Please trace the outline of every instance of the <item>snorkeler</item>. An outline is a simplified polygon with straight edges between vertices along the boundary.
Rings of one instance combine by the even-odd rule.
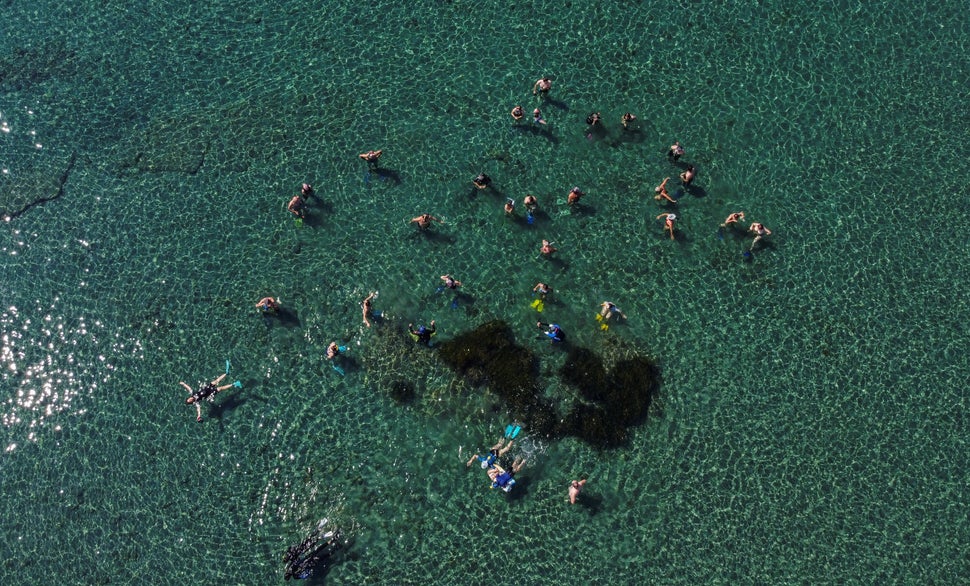
[[[665,230],[669,231],[670,239],[675,239],[674,230],[674,223],[677,218],[676,214],[670,213],[662,213],[657,216],[656,219],[664,218],[665,224]]]
[[[654,190],[657,195],[655,196],[655,200],[665,199],[671,202],[676,204],[678,202],[670,196],[666,189],[666,185],[670,178],[671,177],[666,177],[661,184],[657,186]]]
[[[541,97],[545,97],[551,89],[552,85],[552,80],[548,76],[544,76],[535,82],[532,91],[533,95],[537,95],[541,94]]]
[[[562,342],[565,340],[566,336],[564,332],[558,324],[546,323],[539,321],[536,326],[540,329],[547,326],[548,330],[544,333],[554,343]]]
[[[553,246],[554,242],[546,240],[542,240],[542,245],[540,251],[542,256],[550,257],[553,253],[557,252],[558,249]]]
[[[444,225],[443,221],[430,214],[425,213],[412,219],[409,223],[417,223],[419,229],[424,230],[430,227],[433,221]]]
[[[368,328],[372,325],[368,319],[369,315],[372,310],[372,299],[376,298],[378,292],[372,292],[361,302],[362,310],[362,314],[363,322]]]
[[[514,199],[508,197],[504,205],[504,210],[506,215],[511,215],[514,213],[515,203]]]
[[[528,212],[533,213],[538,207],[537,198],[531,194],[527,194],[523,200],[523,204]]]
[[[601,309],[599,314],[604,322],[610,320],[615,314],[621,319],[626,319],[626,315],[622,312],[619,309],[613,302],[605,301],[601,305]]]
[[[769,229],[766,228],[763,224],[755,222],[750,225],[749,231],[755,234],[755,237],[748,251],[753,251],[757,243],[772,233]]]
[[[520,457],[515,460],[509,470],[504,470],[496,466],[488,469],[487,473],[492,482],[490,488],[499,488],[508,494],[516,482],[513,477],[524,467],[526,460]]]
[[[682,184],[686,186],[691,184],[696,177],[696,168],[692,165],[688,165],[686,170],[680,174],[680,178],[682,182]]]
[[[730,214],[720,226],[721,228],[726,227],[731,224],[734,224],[742,220],[744,220],[745,216],[743,211],[739,212],[735,212]]]
[[[569,486],[568,493],[568,499],[571,504],[575,504],[577,498],[579,494],[584,487],[587,481],[586,477],[579,480],[575,480],[571,481]]]
[[[453,277],[447,274],[440,277],[440,278],[444,283],[444,287],[449,289],[456,290],[462,285],[462,282],[453,278]]]
[[[284,573],[284,580],[297,579],[309,579],[314,572],[322,568],[321,563],[326,564],[343,545],[339,530],[333,530],[321,535],[319,534],[320,528],[326,524],[326,518],[310,535],[299,544],[292,546],[284,553],[283,560],[286,565]]]
[[[266,314],[274,314],[279,311],[280,307],[277,301],[272,297],[266,297],[257,302],[255,307],[261,311]]]
[[[328,345],[325,356],[327,360],[332,360],[341,354],[343,348],[335,341],[333,341]]]
[[[533,123],[537,124],[541,124],[545,125],[547,123],[543,117],[541,112],[539,108],[535,108],[533,112]]]
[[[481,462],[482,469],[489,469],[493,468],[498,459],[505,455],[512,447],[514,442],[510,439],[507,444],[503,446],[506,438],[502,438],[498,443],[491,447],[486,455],[482,456],[476,453],[466,462],[466,467],[470,467],[476,459]]]
[[[384,152],[381,150],[372,150],[364,153],[358,154],[359,157],[367,162],[369,166],[377,168],[378,161]]]
[[[545,300],[548,294],[550,294],[553,290],[553,288],[545,283],[540,282],[535,285],[532,291],[538,295],[539,299]]]
[[[305,218],[305,210],[306,206],[302,195],[297,194],[289,202],[286,209],[299,218]]]
[[[574,186],[570,191],[567,197],[567,204],[571,206],[579,202],[581,198],[585,195],[585,192],[582,192],[578,186]]]
[[[430,345],[431,337],[436,334],[436,321],[432,319],[428,327],[422,325],[415,329],[412,324],[408,323],[408,330],[410,334],[416,341],[426,345]]]
[[[675,161],[679,160],[685,153],[685,149],[681,145],[678,140],[672,145],[671,145],[667,153],[667,157],[672,160]]]
[[[477,189],[485,189],[490,186],[492,181],[490,177],[484,173],[480,173],[473,179],[473,183]]]
[[[221,375],[216,379],[203,385],[198,390],[193,391],[191,387],[181,380],[180,384],[188,391],[190,395],[186,400],[186,404],[195,404],[197,411],[197,421],[202,422],[201,409],[201,401],[206,400],[212,401],[217,393],[226,390],[235,386],[241,386],[241,384],[232,383],[227,385],[217,386],[227,375],[227,373]]]

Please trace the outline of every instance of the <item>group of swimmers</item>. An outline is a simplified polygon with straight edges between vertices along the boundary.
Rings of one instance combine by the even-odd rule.
[[[515,476],[524,468],[526,461],[524,457],[518,456],[510,461],[505,458],[514,445],[514,441],[521,431],[521,425],[511,424],[506,427],[505,435],[483,455],[473,454],[466,463],[466,467],[471,467],[477,460],[489,479],[491,489],[499,489],[506,493],[511,492],[516,483]],[[570,481],[567,494],[570,504],[575,504],[580,492],[587,482],[586,478]]]

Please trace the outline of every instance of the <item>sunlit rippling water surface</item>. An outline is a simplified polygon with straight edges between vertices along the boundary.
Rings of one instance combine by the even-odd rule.
[[[0,41],[0,490],[0,584],[268,584],[282,581],[281,553],[325,518],[343,529],[350,544],[318,584],[480,584],[508,579],[525,584],[958,584],[970,577],[966,381],[968,199],[968,33],[964,6],[957,3],[615,3],[377,2],[76,3],[4,3]],[[407,324],[436,319],[439,343],[493,318],[508,322],[517,342],[536,354],[543,393],[564,414],[577,394],[558,374],[566,355],[538,333],[537,319],[562,324],[571,342],[613,362],[633,354],[657,360],[663,381],[652,412],[625,447],[609,451],[524,431],[512,454],[528,460],[513,494],[499,495],[469,458],[492,445],[510,422],[507,406],[485,389],[471,387],[404,333]],[[664,152],[678,138],[699,170],[697,185],[672,207],[654,201],[653,186],[682,172]],[[195,388],[227,371],[240,384],[204,406],[200,424],[179,381]],[[749,235],[717,227],[731,211],[771,228],[769,242],[748,260]],[[306,222],[297,225],[284,207],[305,181],[317,188]],[[503,202],[532,193],[540,200],[534,223],[504,215]],[[616,301],[629,320],[604,330],[593,316],[603,300]],[[541,106],[548,126],[513,125],[509,109]],[[332,339],[348,347],[340,373],[321,357]],[[265,318],[252,307],[267,294],[280,298],[284,315]],[[380,319],[364,328],[359,302],[373,290]],[[539,103],[529,90],[543,73],[555,77],[550,99]],[[424,211],[445,219],[425,235],[407,221]],[[539,280],[556,289],[540,315],[530,291]],[[578,506],[565,501],[570,479],[589,476]],[[462,279],[464,297],[437,290],[443,273]],[[356,154],[383,147],[380,171],[368,170]],[[670,242],[657,215],[677,212],[677,240]],[[585,115],[599,111],[606,122],[602,136],[586,132]],[[481,193],[469,181],[484,170],[495,188]],[[587,193],[580,208],[564,204],[574,184]],[[639,114],[638,132],[619,129],[625,111]],[[557,261],[538,255],[542,239],[556,241]],[[410,384],[417,398],[402,404],[391,395]]]

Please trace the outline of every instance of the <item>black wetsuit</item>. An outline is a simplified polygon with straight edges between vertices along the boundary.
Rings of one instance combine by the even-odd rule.
[[[313,535],[298,546],[291,547],[283,557],[287,564],[284,575],[285,581],[291,578],[300,579],[306,579],[312,576],[315,571],[324,567],[331,557],[341,546],[339,533],[334,532],[329,539],[316,547],[311,553],[306,553],[309,548],[316,544],[317,536]]]
[[[410,333],[416,337],[418,342],[425,344],[430,344],[431,338],[435,331],[434,326],[424,327],[422,332],[421,329],[416,330],[412,330]]]
[[[208,399],[215,395],[218,390],[217,386],[211,383],[207,383],[199,388],[192,396],[193,402],[198,402],[203,400]]]

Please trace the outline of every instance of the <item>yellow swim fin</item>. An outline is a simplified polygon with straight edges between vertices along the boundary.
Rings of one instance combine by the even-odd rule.
[[[595,318],[597,319],[595,320],[599,322],[603,320],[603,316],[600,314],[596,314]]]
[[[600,330],[604,331],[608,331],[609,327],[609,325],[605,324],[601,324],[600,326]]]
[[[538,308],[542,303],[543,302],[539,299],[536,299],[532,301],[531,306],[533,308]]]
[[[545,303],[540,300],[536,306],[535,304],[535,309],[536,309],[538,313],[542,313],[544,309],[544,304]]]

